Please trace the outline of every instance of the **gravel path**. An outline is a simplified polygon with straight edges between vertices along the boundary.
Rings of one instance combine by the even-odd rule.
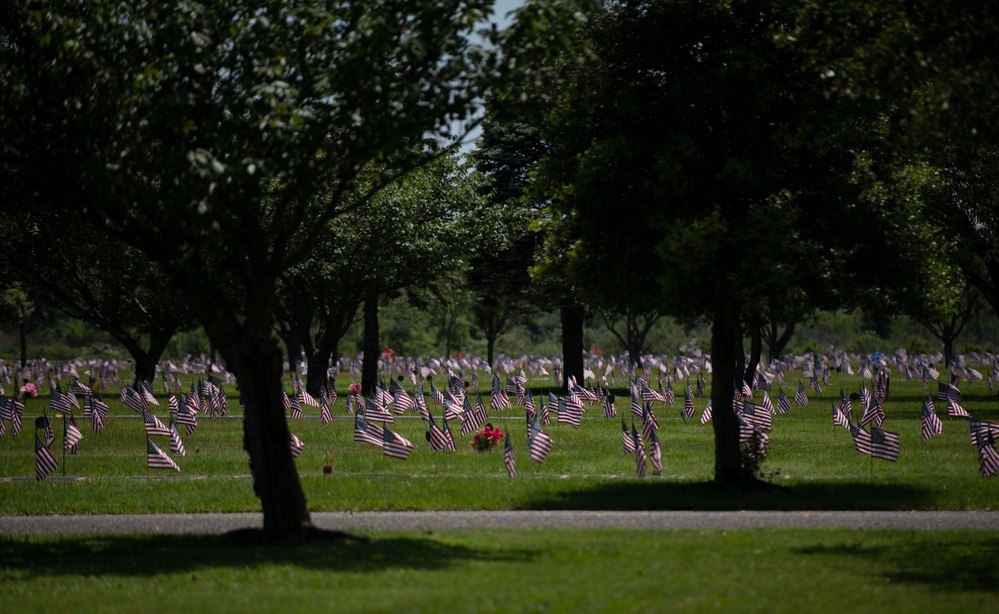
[[[999,530],[999,512],[910,511],[906,512],[857,511],[504,511],[449,511],[445,512],[317,512],[310,515],[318,528],[337,530],[398,531],[533,527],[568,528],[683,529],[819,528],[838,527],[860,529],[915,529],[920,530],[965,529]],[[219,534],[237,529],[262,527],[262,515],[258,513],[237,514],[159,514],[137,515],[39,516],[16,516],[0,517],[0,535],[83,534],[157,534],[198,533]]]

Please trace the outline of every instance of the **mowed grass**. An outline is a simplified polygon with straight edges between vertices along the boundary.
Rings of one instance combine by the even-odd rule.
[[[832,402],[859,389],[863,379],[835,373],[821,396],[809,390],[810,404],[774,416],[769,455],[762,469],[771,482],[788,488],[780,492],[724,492],[707,485],[713,475],[713,429],[698,422],[707,399],[695,399],[697,415],[685,423],[680,417],[683,395],[682,384],[675,385],[676,405],[654,404],[663,452],[663,476],[656,475],[650,465],[645,479],[636,478],[634,456],[623,451],[620,416],[631,426],[629,399],[619,393],[616,404],[619,418],[606,420],[598,403],[588,408],[580,429],[554,422],[546,428],[556,445],[543,465],[529,460],[523,408],[490,413],[490,422],[511,433],[519,474],[514,480],[507,477],[500,448],[484,454],[472,451],[456,420],[450,425],[459,450],[453,453],[432,452],[425,438],[425,423],[408,413],[390,427],[416,446],[408,461],[386,458],[379,447],[353,442],[353,419],[344,413],[343,397],[333,406],[334,423],[322,425],[315,408],[306,408],[307,419],[289,421],[290,430],[306,444],[296,463],[310,508],[316,511],[360,510],[553,509],[920,509],[975,510],[994,509],[999,498],[999,479],[980,476],[977,447],[971,445],[967,420],[947,418],[944,403],[937,402],[937,412],[944,424],[944,433],[926,442],[921,439],[920,409],[928,394],[936,395],[935,381],[925,390],[919,381],[894,377],[884,428],[901,434],[901,454],[896,464],[860,455],[854,449],[850,432],[832,424]],[[187,456],[173,455],[183,472],[146,469],[145,434],[141,418],[114,399],[107,399],[113,411],[104,430],[96,435],[78,410],[77,422],[84,435],[78,455],[62,454],[62,420],[51,419],[57,438],[51,449],[61,467],[42,483],[34,480],[33,421],[48,405],[47,397],[29,400],[24,417],[25,431],[14,439],[9,432],[0,441],[0,515],[259,511],[242,445],[242,423],[234,389],[230,390],[232,410],[227,418],[200,417],[200,429],[183,437]],[[982,381],[962,384],[965,408],[974,418],[999,421],[999,400]],[[163,398],[153,412],[167,422],[166,402]],[[530,382],[537,398],[545,396],[542,382]],[[786,393],[792,397],[799,379],[788,378]],[[164,451],[170,450],[167,438],[153,438]],[[438,423],[443,409],[430,405]],[[863,413],[854,402],[854,421]],[[322,473],[326,463],[332,464],[332,474]]]
[[[196,535],[0,538],[0,610],[7,612],[44,611],[105,612],[190,611],[235,612],[655,612],[712,610],[746,612],[957,612],[994,610],[999,588],[999,536],[995,531],[773,530],[731,531],[577,530],[528,529],[365,534],[371,541],[345,541],[281,546],[233,545],[225,537]]]

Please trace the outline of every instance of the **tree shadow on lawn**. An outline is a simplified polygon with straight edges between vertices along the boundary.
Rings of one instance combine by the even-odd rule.
[[[741,489],[721,487],[708,482],[678,483],[646,479],[642,481],[602,482],[572,490],[548,493],[544,497],[532,499],[518,508],[530,510],[776,510],[785,511],[808,510],[901,510],[924,509],[930,497],[930,491],[904,484],[874,484],[858,482],[835,482],[797,483],[790,487],[756,488]]]
[[[532,560],[538,552],[501,547],[469,547],[441,542],[429,537],[322,540],[303,543],[274,545],[241,542],[228,535],[142,535],[116,536],[67,537],[51,539],[0,538],[0,582],[22,577],[26,571],[31,578],[70,575],[85,576],[151,577],[160,574],[196,574],[202,570],[228,567],[243,570],[272,565],[287,565],[305,569],[350,573],[383,572],[390,569],[441,570],[476,561],[495,562],[518,562]]]
[[[965,533],[957,535],[946,532],[942,534],[920,533],[903,543],[893,539],[890,546],[874,542],[858,543],[858,537],[851,538],[849,542],[826,544],[790,550],[794,555],[828,557],[835,562],[854,557],[861,563],[861,568],[870,570],[870,574],[878,574],[888,582],[896,584],[919,584],[946,591],[982,591],[999,594],[999,568],[995,564],[999,551],[999,537],[987,537],[983,534]]]

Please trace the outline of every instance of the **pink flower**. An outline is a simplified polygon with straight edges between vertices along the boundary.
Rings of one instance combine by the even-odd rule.
[[[38,392],[35,384],[29,382],[25,384],[21,387],[20,391],[27,396],[33,397],[37,397]]]
[[[354,383],[350,385],[349,390],[351,394],[356,395],[360,393],[361,388],[361,384],[359,383]]]

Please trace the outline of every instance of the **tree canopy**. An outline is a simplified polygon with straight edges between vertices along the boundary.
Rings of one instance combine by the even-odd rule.
[[[653,0],[611,3],[606,11],[592,15],[578,31],[574,55],[563,60],[554,104],[541,132],[553,151],[542,163],[537,176],[570,240],[565,251],[570,278],[590,292],[613,296],[621,305],[659,305],[670,315],[703,317],[713,323],[713,406],[726,408],[743,374],[735,369],[737,354],[741,359],[742,325],[768,301],[806,302],[809,306],[853,306],[871,302],[893,308],[926,291],[929,281],[920,276],[932,251],[932,229],[919,222],[919,201],[898,198],[883,187],[882,169],[863,153],[876,145],[879,114],[874,104],[827,96],[819,76],[802,70],[804,55],[778,43],[781,33],[795,25],[797,3],[784,1],[711,3]],[[716,481],[742,482],[735,415],[716,410]]]
[[[0,7],[0,75],[6,85],[0,95],[0,135],[5,182],[0,197],[40,209],[83,211],[98,230],[114,233],[162,265],[238,379],[244,407],[244,441],[263,508],[265,533],[279,539],[301,534],[312,526],[288,444],[290,436],[281,401],[281,353],[273,336],[276,289],[282,272],[307,257],[330,218],[365,205],[384,187],[427,159],[455,124],[469,117],[491,63],[471,37],[485,16],[490,2],[349,2],[210,0],[200,3],[147,0],[129,3],[98,0],[37,2],[15,0]],[[398,162],[379,177],[367,177],[368,193],[357,195],[358,176],[374,160],[395,155]],[[60,198],[67,189],[78,198]]]

